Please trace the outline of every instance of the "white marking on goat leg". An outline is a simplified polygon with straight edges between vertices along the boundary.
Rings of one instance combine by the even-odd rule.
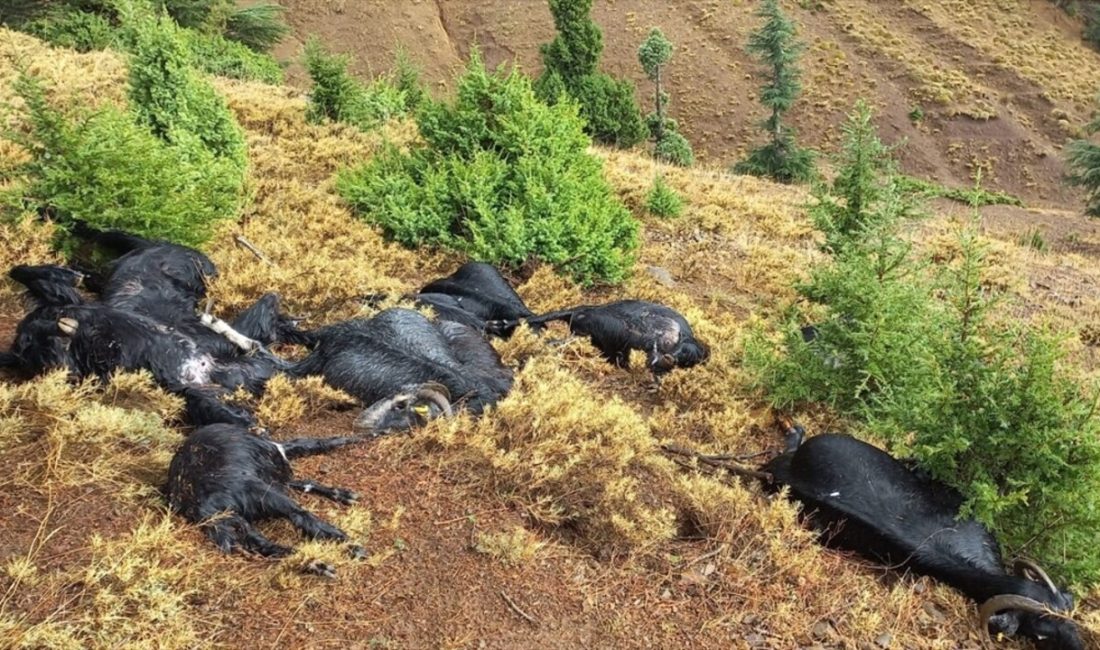
[[[840,496],[840,492],[838,491],[834,491],[827,496],[832,497],[836,497]]]
[[[284,460],[289,464],[289,460],[285,451],[285,447],[281,444],[276,442],[272,442],[277,449]]]
[[[208,313],[205,313],[200,316],[200,321],[207,327],[216,333],[221,335],[245,352],[252,352],[261,348],[261,344],[257,341],[246,336],[237,331],[230,325],[226,322]]]
[[[308,493],[312,491],[314,487],[313,483],[309,481],[305,481],[303,485],[303,491],[304,493]]]

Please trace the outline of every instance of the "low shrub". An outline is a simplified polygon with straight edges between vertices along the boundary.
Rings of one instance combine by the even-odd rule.
[[[56,46],[71,48],[81,52],[106,49],[116,43],[116,29],[103,14],[82,10],[66,5],[60,5],[38,18],[23,25],[22,29]]]
[[[28,133],[8,135],[28,149],[32,158],[17,171],[23,181],[16,190],[23,202],[64,220],[76,218],[102,228],[119,228],[147,236],[198,246],[209,238],[217,221],[235,214],[240,197],[240,172],[235,165],[199,147],[175,145],[159,139],[136,122],[131,114],[111,107],[69,119],[47,103],[41,84],[27,75],[20,78],[15,88],[25,102]]]
[[[390,119],[407,113],[413,102],[404,90],[399,89],[386,78],[380,78],[368,85],[364,85],[352,77],[347,70],[348,58],[343,55],[334,55],[327,52],[316,38],[311,38],[305,47],[304,63],[313,83],[307,117],[311,121],[317,122],[327,119],[351,124],[364,131],[372,129]],[[404,81],[408,83],[407,72]]]
[[[406,153],[393,149],[385,151],[360,168],[346,172],[337,180],[340,193],[359,213],[382,226],[389,236],[408,246],[428,244],[456,248],[477,259],[498,264],[518,265],[534,257],[548,262],[582,282],[620,282],[630,270],[637,241],[637,222],[613,195],[603,176],[600,161],[585,151],[590,144],[574,104],[566,102],[550,107],[536,99],[529,81],[517,71],[489,73],[475,53],[458,84],[457,97],[452,103],[428,101],[416,117],[425,144]]]
[[[269,55],[257,52],[240,43],[228,39],[220,35],[185,29],[183,35],[192,60],[199,69],[210,74],[244,80],[258,81],[274,85],[282,84],[284,78],[283,69],[275,59]]]
[[[655,180],[652,188],[647,195],[646,208],[650,213],[660,217],[672,218],[677,217],[681,214],[683,207],[683,201],[679,194],[667,185],[663,177],[658,175]]]

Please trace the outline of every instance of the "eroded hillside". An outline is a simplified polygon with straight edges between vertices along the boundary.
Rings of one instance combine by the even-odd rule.
[[[807,49],[803,62],[805,93],[790,115],[806,142],[826,152],[836,147],[838,135],[835,129],[858,97],[866,98],[878,108],[880,131],[888,142],[908,142],[899,155],[907,172],[955,186],[967,186],[980,165],[986,185],[1020,196],[1033,204],[1077,209],[1081,198],[1062,184],[1061,148],[1068,138],[1079,136],[1093,109],[1100,69],[1100,54],[1080,41],[1081,26],[1046,0],[890,0],[819,0],[783,3],[799,24]],[[637,48],[650,28],[659,25],[677,47],[667,73],[673,113],[703,161],[732,164],[754,145],[763,111],[756,101],[758,67],[743,50],[749,33],[757,25],[751,0],[685,0],[680,2],[596,1],[592,15],[604,30],[604,70],[635,80],[642,100],[648,100],[651,87],[637,62]],[[288,20],[296,32],[277,51],[281,58],[295,60],[306,35],[316,34],[336,50],[356,56],[356,70],[365,75],[389,69],[398,45],[403,45],[442,93],[476,42],[490,64],[516,61],[531,74],[542,69],[537,47],[553,37],[553,23],[545,0],[474,2],[462,0],[345,0],[341,1],[287,0]],[[300,66],[293,65],[291,83],[304,83]]]
[[[500,347],[506,361],[519,369],[517,389],[492,413],[476,422],[464,417],[435,424],[409,438],[394,438],[295,464],[301,474],[358,490],[362,500],[348,509],[301,497],[308,507],[345,528],[372,553],[369,561],[351,561],[337,545],[310,543],[282,564],[218,554],[197,529],[166,513],[158,489],[180,435],[178,403],[133,375],[106,388],[68,385],[57,375],[22,384],[0,383],[0,514],[0,644],[30,647],[261,647],[362,648],[680,647],[979,648],[973,605],[927,579],[903,578],[817,546],[783,501],[768,501],[755,489],[686,471],[661,454],[657,444],[672,440],[704,449],[746,453],[779,446],[770,415],[737,364],[745,329],[793,297],[790,285],[816,254],[816,239],[804,212],[805,191],[729,175],[718,166],[661,170],[686,200],[685,216],[670,222],[645,217],[639,206],[659,167],[643,155],[598,150],[612,185],[644,222],[640,259],[627,285],[588,293],[540,266],[517,278],[519,292],[534,310],[623,296],[657,299],[681,310],[713,349],[708,365],[669,376],[658,394],[646,390],[646,372],[613,370],[580,340],[557,348],[522,333]],[[238,222],[228,224],[209,248],[222,273],[212,292],[219,311],[228,313],[272,289],[313,326],[356,313],[361,294],[414,288],[458,263],[452,255],[397,248],[350,214],[331,189],[335,170],[371,156],[385,139],[401,142],[416,136],[410,124],[392,124],[369,136],[347,127],[305,123],[305,96],[297,90],[220,80],[218,84],[248,135],[252,202]],[[1100,231],[1073,214],[998,208],[985,216],[994,247],[991,277],[1012,295],[1019,314],[1082,333],[1100,313]],[[57,101],[124,102],[125,64],[112,54],[78,55],[0,30],[0,97],[8,101],[17,63],[46,78]],[[278,382],[260,405],[260,415],[279,437],[346,432],[354,413],[341,397],[310,382]],[[30,219],[1,231],[0,265],[50,261],[49,226]],[[952,208],[922,224],[927,255],[951,256]],[[0,288],[0,343],[6,344],[24,307],[6,278]],[[297,568],[314,557],[337,565],[336,581],[301,575]],[[1016,243],[1037,222],[1051,245],[1044,252]],[[1094,368],[1096,338],[1078,337],[1073,356]],[[523,5],[514,6],[512,35],[537,43],[539,27],[518,27]],[[233,242],[242,233],[271,260],[265,263]],[[827,414],[808,414],[805,423],[815,431],[833,425]],[[410,20],[423,10],[440,19],[435,3],[409,3]],[[1082,606],[1082,620],[1100,627],[1094,599]],[[707,21],[735,20],[718,2]],[[465,19],[441,10],[453,35]],[[276,539],[295,539],[289,527],[268,528]],[[743,34],[745,22],[714,28]],[[632,3],[618,2],[600,8],[620,12]]]

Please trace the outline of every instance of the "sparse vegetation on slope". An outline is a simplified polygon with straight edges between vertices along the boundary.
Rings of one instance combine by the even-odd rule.
[[[680,467],[658,452],[657,442],[678,442],[716,453],[749,453],[778,446],[765,403],[750,391],[739,360],[745,329],[797,297],[791,283],[824,256],[806,213],[807,191],[705,168],[686,169],[656,164],[649,156],[592,148],[612,189],[628,208],[641,215],[656,174],[686,200],[680,219],[645,219],[633,275],[621,285],[590,292],[541,263],[521,272],[519,292],[535,311],[625,297],[659,300],[683,312],[714,350],[708,365],[670,375],[657,395],[643,390],[644,370],[615,371],[580,341],[554,347],[522,330],[500,348],[524,388],[480,421],[438,422],[411,438],[390,438],[330,458],[302,461],[302,473],[360,489],[362,504],[320,513],[367,543],[372,559],[356,563],[330,544],[303,544],[283,565],[213,553],[199,531],[175,517],[163,517],[155,491],[176,432],[166,412],[91,385],[80,408],[128,412],[87,429],[99,445],[79,442],[86,425],[73,428],[65,475],[49,470],[56,455],[41,431],[56,425],[56,409],[20,401],[15,415],[46,423],[39,429],[11,425],[21,443],[4,454],[15,471],[0,478],[2,562],[0,636],[27,645],[149,645],[295,646],[460,647],[467,645],[574,647],[679,647],[688,643],[782,648],[881,645],[927,649],[977,646],[973,605],[929,579],[895,578],[843,555],[823,551],[784,500],[768,502],[753,488],[698,468]],[[336,195],[334,177],[348,162],[370,160],[389,143],[412,150],[422,144],[411,121],[389,122],[367,132],[337,122],[307,123],[308,97],[289,89],[219,79],[215,83],[246,133],[253,198],[239,221],[226,221],[208,247],[221,272],[210,293],[229,314],[269,289],[283,293],[287,309],[315,326],[359,313],[362,294],[408,291],[455,268],[460,256],[443,249],[410,250],[387,242],[380,229],[353,217]],[[1001,230],[990,250],[983,282],[1019,300],[994,305],[993,314],[1022,322],[1043,317],[1066,329],[1100,314],[1100,302],[1089,290],[1100,278],[1086,230],[1066,249],[1062,231],[1046,234],[1052,248],[1040,256]],[[115,54],[53,50],[21,35],[0,31],[0,100],[11,101],[16,57],[46,82],[51,104],[125,103],[127,70]],[[279,382],[260,407],[276,436],[331,435],[349,427],[352,415],[328,408],[341,401],[312,382]],[[56,260],[48,245],[53,226],[27,218],[0,226],[0,266]],[[949,217],[932,216],[914,236],[914,251],[925,260],[954,259],[957,243]],[[23,310],[11,282],[0,282],[0,325],[5,335]],[[340,581],[299,576],[298,567],[314,557],[337,565]],[[832,411],[814,408],[801,413],[811,432],[846,426]],[[1093,630],[1100,629],[1092,595],[1075,615]],[[270,259],[264,262],[232,242],[242,233]],[[10,142],[0,142],[0,165],[26,154]],[[1049,228],[1050,215],[1017,211],[1034,227]],[[1090,363],[1094,349],[1081,342],[1072,351],[1074,362]],[[276,526],[264,531],[290,542],[293,532]],[[8,116],[16,129],[26,130],[24,112]],[[44,378],[17,388],[39,389]],[[560,480],[558,471],[586,481]]]

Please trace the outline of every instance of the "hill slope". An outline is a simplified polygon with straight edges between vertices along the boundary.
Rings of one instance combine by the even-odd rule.
[[[645,372],[610,369],[582,342],[551,348],[522,334],[500,348],[509,364],[524,364],[515,393],[483,421],[438,422],[411,438],[397,438],[296,464],[299,474],[359,490],[361,503],[342,509],[303,497],[301,502],[352,532],[373,554],[368,562],[351,561],[334,545],[308,544],[282,564],[218,555],[198,530],[165,513],[157,491],[180,433],[172,424],[180,406],[133,375],[106,389],[67,386],[58,375],[25,384],[0,383],[0,447],[7,469],[0,479],[0,644],[33,647],[193,647],[203,641],[226,647],[489,648],[554,647],[831,647],[980,648],[972,605],[932,581],[902,578],[818,547],[785,503],[765,501],[755,490],[683,471],[658,453],[661,439],[740,454],[778,446],[768,415],[737,366],[738,341],[745,328],[791,298],[790,282],[816,253],[813,234],[803,211],[805,192],[705,168],[662,170],[689,203],[678,221],[645,220],[640,261],[628,285],[588,295],[543,267],[520,279],[519,291],[535,310],[626,295],[661,300],[683,311],[713,348],[712,361],[699,369],[671,374],[658,395],[645,391]],[[304,96],[292,89],[218,81],[248,136],[254,201],[238,223],[228,224],[209,249],[223,274],[212,291],[219,311],[230,313],[268,289],[282,292],[289,310],[320,324],[357,312],[356,295],[412,288],[458,263],[451,255],[398,249],[348,213],[331,189],[333,171],[370,155],[383,139],[411,138],[409,125],[395,124],[371,136],[337,125],[306,125]],[[996,237],[993,275],[1014,297],[1021,314],[1081,328],[1100,316],[1100,234],[1092,224],[1067,214],[1000,209],[987,214],[989,234]],[[122,102],[126,67],[112,54],[81,55],[47,48],[33,39],[0,30],[0,98],[7,100],[17,63],[49,79],[60,97]],[[307,384],[275,386],[260,412],[279,438],[346,431],[352,415],[338,397]],[[633,153],[599,151],[613,186],[636,212],[659,166]],[[0,264],[48,262],[49,226],[30,221],[0,231]],[[950,252],[948,209],[924,225],[929,255]],[[23,311],[11,283],[0,284],[1,344]],[[1016,245],[1023,220],[1047,223],[1048,252]],[[338,581],[300,576],[295,569],[312,557],[337,564]],[[267,265],[232,243],[242,233],[275,262]],[[1096,348],[1077,344],[1075,358],[1095,367]],[[821,430],[835,423],[810,414],[808,428]],[[1094,627],[1100,622],[1092,600],[1083,612]],[[650,266],[666,269],[675,284],[659,281]],[[293,540],[290,529],[271,526],[276,539]]]
[[[791,119],[809,145],[829,152],[837,143],[836,127],[858,97],[865,97],[880,110],[880,131],[888,142],[908,142],[900,155],[907,172],[954,186],[970,186],[975,168],[982,165],[984,183],[1039,205],[1078,209],[1081,197],[1062,185],[1061,146],[1089,120],[1100,74],[1100,54],[1080,42],[1081,26],[1045,0],[890,0],[821,0],[783,3],[797,21],[808,49],[803,62],[805,93],[792,112]],[[745,0],[687,0],[671,3],[642,0],[596,1],[593,15],[604,31],[604,70],[635,80],[642,102],[649,101],[651,87],[638,65],[636,49],[651,26],[660,26],[677,47],[667,75],[673,113],[702,160],[725,164],[738,160],[759,139],[755,124],[765,116],[756,101],[759,67],[743,52],[749,31],[756,27],[755,3]],[[354,54],[360,74],[387,70],[400,43],[425,70],[427,78],[443,90],[476,41],[490,64],[515,61],[532,74],[541,69],[537,47],[555,35],[546,0],[510,2],[448,2],[444,0],[415,0],[410,2],[285,0],[294,34],[276,52],[284,59],[295,59],[305,36],[314,33],[335,50]],[[301,67],[293,65],[291,83],[303,84]],[[924,117],[916,122],[909,115],[919,108]]]

